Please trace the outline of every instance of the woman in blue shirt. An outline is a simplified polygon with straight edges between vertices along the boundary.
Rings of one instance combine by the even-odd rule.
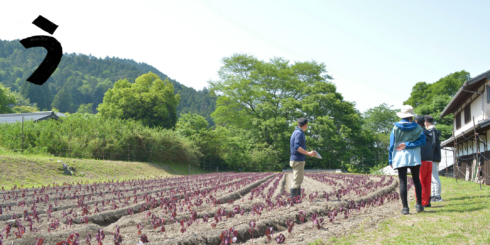
[[[416,123],[412,121],[415,115],[412,106],[408,105],[404,105],[401,112],[396,113],[398,117],[402,118],[401,121],[396,123],[390,135],[389,164],[393,169],[398,169],[399,181],[399,189],[403,207],[402,214],[408,214],[409,210],[407,198],[407,170],[410,169],[415,187],[417,199],[416,211],[421,213],[424,209],[421,203],[421,197],[422,189],[419,177],[419,171],[421,163],[421,155],[420,146],[425,145],[426,138],[422,128]]]

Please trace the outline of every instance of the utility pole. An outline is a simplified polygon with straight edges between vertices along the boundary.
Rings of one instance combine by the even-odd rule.
[[[454,157],[453,170],[453,177],[456,177],[456,183],[458,178],[457,176],[459,175],[459,172],[454,171],[456,170],[460,171],[459,170],[457,155],[457,138],[455,137],[454,128],[453,130],[454,148],[454,154],[453,152]]]
[[[364,169],[363,160],[363,154],[361,157],[362,164],[361,162],[362,170],[363,174],[364,173]]]
[[[473,170],[473,181],[477,180],[478,182],[478,177],[480,166],[480,159],[479,161],[480,155],[480,145],[477,139],[477,135],[476,131],[474,115],[473,117],[473,124],[474,136],[476,151],[476,157],[473,159],[477,161],[477,164],[475,161],[475,168],[471,170]],[[480,191],[481,189],[481,180],[480,182]],[[478,163],[478,168],[476,168],[476,166]],[[483,117],[483,112],[482,115]],[[482,99],[483,101],[483,98]]]
[[[446,178],[447,176],[448,172],[447,163],[448,165],[447,158],[447,150],[445,150],[446,164]]]
[[[24,121],[24,115],[22,118],[22,125],[21,129],[22,127],[21,140],[21,153],[23,153],[23,149],[24,137],[23,131]]]

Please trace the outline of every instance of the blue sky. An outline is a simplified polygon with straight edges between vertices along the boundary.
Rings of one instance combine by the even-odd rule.
[[[333,81],[346,100],[356,102],[356,108],[363,112],[384,102],[399,108],[410,95],[412,86],[417,82],[424,81],[431,83],[453,72],[467,70],[473,77],[490,69],[490,1],[288,1],[192,1],[188,0],[168,1],[70,1],[50,1],[0,0],[0,39],[7,40],[20,39],[35,35],[49,35],[30,23],[40,14],[60,26],[53,35],[61,43],[65,52],[91,54],[97,57],[116,56],[150,64],[184,85],[201,89],[211,80],[217,79],[217,73],[221,65],[221,59],[236,53],[248,53],[265,60],[275,57],[284,57],[292,62],[313,60],[326,64],[328,73],[334,77]]]

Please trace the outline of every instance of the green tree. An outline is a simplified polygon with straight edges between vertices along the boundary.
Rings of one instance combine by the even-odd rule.
[[[388,159],[388,150],[390,142],[390,134],[392,129],[394,125],[399,119],[395,114],[400,110],[392,109],[393,106],[384,103],[376,107],[369,109],[364,113],[363,117],[364,121],[363,128],[373,133],[374,147],[376,160],[376,164],[382,163]]]
[[[91,103],[87,103],[89,104],[81,104],[78,109],[77,112],[78,113],[92,113],[92,108],[93,104]]]
[[[96,107],[103,102],[103,99],[105,94],[109,89],[113,88],[113,82],[112,82],[108,79],[107,79],[102,82],[97,84],[91,96],[92,96],[92,100],[95,107]]]
[[[56,95],[51,105],[52,107],[57,109],[62,112],[72,112],[72,110],[73,104],[71,95],[68,90],[67,85],[65,85]]]
[[[181,114],[181,115],[175,127],[177,132],[182,135],[186,137],[190,137],[199,133],[200,131],[208,128],[209,124],[204,117],[197,114],[191,113],[187,113],[185,114]]]
[[[51,94],[49,90],[49,78],[48,80],[45,84],[41,85],[37,85],[27,81],[24,81],[20,88],[20,93],[24,98],[29,99],[31,103],[36,103],[38,107],[42,110],[47,110],[51,109],[51,102],[52,104]]]
[[[166,128],[173,128],[177,121],[176,108],[180,99],[179,94],[175,95],[173,86],[166,78],[163,82],[156,74],[150,72],[137,78],[134,84],[129,83],[126,79],[117,81],[113,89],[109,89],[105,94],[102,105],[101,103],[97,109],[100,113],[102,117],[109,118],[133,119],[141,121],[145,125],[152,127],[159,126]]]
[[[16,103],[16,101],[15,97],[11,94],[9,89],[4,87],[1,83],[0,86],[0,113],[12,113],[14,112],[12,108],[10,106]]]
[[[300,117],[307,117],[311,122],[311,128],[307,135],[307,145],[313,149],[317,149],[322,156],[326,156],[323,161],[313,159],[307,163],[313,165],[326,164],[326,159],[336,159],[332,166],[341,164],[339,159],[358,153],[361,149],[364,135],[362,131],[360,114],[354,107],[353,103],[344,101],[342,96],[336,92],[336,86],[330,82],[331,76],[327,74],[324,63],[310,62],[297,62],[293,64],[282,58],[275,58],[267,62],[261,61],[250,55],[236,54],[223,59],[224,66],[219,71],[220,80],[210,82],[210,89],[213,94],[219,94],[217,101],[217,108],[211,115],[217,124],[229,127],[238,128],[249,133],[249,143],[259,145],[264,143],[278,151],[279,160],[286,166],[289,158],[289,144],[290,136]]]
[[[23,106],[36,108],[38,111],[37,107],[37,105],[36,103],[32,103],[31,104],[30,99],[26,98],[23,97],[19,92],[13,91],[12,90],[11,95],[15,97],[16,101],[15,105],[14,103],[14,107],[17,106]]]
[[[449,114],[443,118],[438,117],[464,83],[471,78],[469,73],[463,70],[461,71],[452,73],[431,84],[428,84],[424,82],[419,82],[413,87],[411,95],[408,100],[403,103],[408,104],[413,106],[416,114],[433,116],[436,128],[442,132],[441,139],[442,140],[448,139],[452,134],[453,115]]]

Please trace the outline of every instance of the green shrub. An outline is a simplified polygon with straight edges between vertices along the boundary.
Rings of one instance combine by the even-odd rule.
[[[64,117],[60,120],[48,120],[35,122],[29,121],[24,121],[24,141],[22,148],[28,153],[46,153],[63,156],[72,157],[102,159],[159,162],[175,162],[198,165],[198,158],[201,156],[199,150],[192,141],[171,130],[159,128],[149,128],[134,120],[110,119],[103,119],[97,115],[77,113]],[[6,124],[0,124],[0,145],[7,149],[20,151],[21,147],[21,122]]]

